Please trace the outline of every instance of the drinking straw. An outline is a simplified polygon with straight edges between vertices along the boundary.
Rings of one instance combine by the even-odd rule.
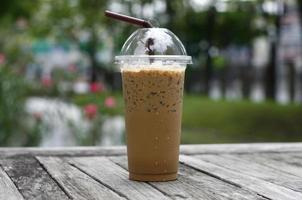
[[[150,28],[154,26],[148,21],[141,19],[125,15],[121,14],[106,10],[105,12],[105,16],[118,20],[126,22],[132,24],[140,26],[147,28]]]

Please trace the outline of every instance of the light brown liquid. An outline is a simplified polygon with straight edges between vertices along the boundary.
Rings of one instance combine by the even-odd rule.
[[[173,69],[150,69],[122,70],[123,87],[123,91],[126,108],[126,128],[127,138],[128,164],[130,175],[130,179],[144,181],[163,181],[172,180],[177,178],[179,151],[181,128],[182,104],[184,77],[184,69],[177,68]]]

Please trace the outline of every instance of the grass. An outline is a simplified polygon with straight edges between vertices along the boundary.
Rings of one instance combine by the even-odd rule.
[[[273,102],[257,103],[253,103],[249,101],[214,101],[202,96],[192,95],[185,95],[184,99],[182,143],[229,143],[252,142],[285,142],[302,141],[302,105],[279,105]],[[73,101],[82,106],[88,103],[97,103],[100,107],[100,112],[112,114],[123,114],[123,100],[120,93],[104,93],[97,95],[92,95],[76,96]],[[103,106],[104,98],[109,95],[114,96],[117,100],[117,107],[109,109]]]
[[[256,104],[249,101],[239,101],[235,102],[223,101],[214,101],[207,98],[196,96],[186,96],[184,100],[183,126],[184,132],[182,139],[182,143],[210,143],[263,142],[281,142],[302,141],[302,109],[301,105],[281,105],[271,102],[260,103]]]

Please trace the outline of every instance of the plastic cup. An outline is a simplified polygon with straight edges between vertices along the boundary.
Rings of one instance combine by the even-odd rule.
[[[123,89],[123,94],[125,105],[126,133],[129,176],[130,180],[147,181],[165,181],[177,179],[180,140],[184,81],[186,65],[191,63],[191,57],[186,55],[185,49],[177,37],[171,32],[166,29],[158,28],[147,28],[140,29],[131,35],[122,48],[122,56],[116,56],[116,62],[120,65],[122,77]]]

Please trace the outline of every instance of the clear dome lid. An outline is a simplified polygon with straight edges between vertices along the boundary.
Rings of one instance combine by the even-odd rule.
[[[115,57],[115,62],[119,64],[135,64],[150,63],[150,61],[157,63],[158,61],[162,64],[192,64],[191,56],[187,56],[186,50],[181,42],[176,35],[167,29],[163,28],[144,28],[140,29],[131,34],[131,35],[126,41],[123,46],[121,51],[121,55]]]

